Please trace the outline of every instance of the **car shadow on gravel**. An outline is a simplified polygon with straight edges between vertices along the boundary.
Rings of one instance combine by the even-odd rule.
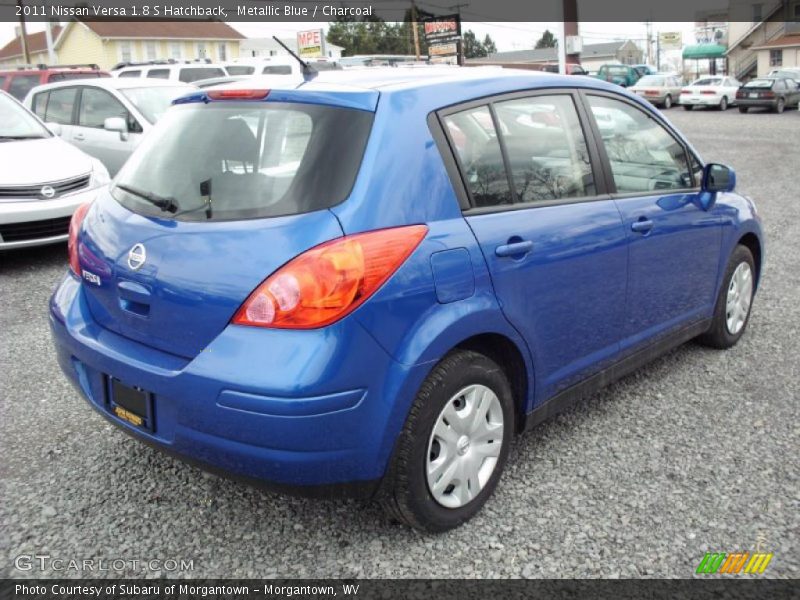
[[[66,266],[68,262],[66,242],[51,245],[0,251],[0,275],[10,275],[16,272],[37,270],[42,268]]]

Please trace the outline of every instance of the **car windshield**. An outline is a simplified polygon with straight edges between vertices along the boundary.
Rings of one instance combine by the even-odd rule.
[[[645,76],[640,79],[637,85],[650,86],[663,87],[665,84],[665,80],[663,77],[655,76]]]
[[[24,139],[32,139],[50,137],[51,135],[47,129],[30,113],[18,103],[5,94],[0,93],[0,142]]]
[[[191,86],[171,86],[167,87],[159,86],[141,87],[120,90],[121,92],[142,114],[151,124],[156,123],[171,105],[172,100],[192,90]]]
[[[716,86],[721,84],[722,79],[718,78],[702,78],[704,79],[699,79],[693,82],[691,85],[696,86]]]
[[[195,103],[176,106],[166,114],[152,132],[145,138],[118,175],[112,194],[123,206],[137,213],[160,218],[199,221],[235,220],[296,214],[327,208],[344,200],[350,192],[360,165],[372,122],[372,112],[310,104],[266,102],[227,102]]]
[[[764,89],[771,88],[775,80],[763,79],[755,79],[750,81],[743,86],[746,88],[759,88]]]
[[[628,71],[627,67],[619,66],[606,67],[607,72],[613,75],[627,75]]]

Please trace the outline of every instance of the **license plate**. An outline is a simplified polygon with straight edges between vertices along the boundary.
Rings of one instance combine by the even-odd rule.
[[[108,408],[114,416],[136,427],[152,432],[154,428],[153,417],[153,403],[152,394],[137,387],[127,386],[117,379],[109,377],[107,386]]]
[[[750,93],[749,96],[749,98],[758,98],[758,94],[756,93]]]

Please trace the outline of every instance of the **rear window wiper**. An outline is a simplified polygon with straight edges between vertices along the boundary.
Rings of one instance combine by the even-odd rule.
[[[174,198],[161,196],[141,189],[123,184],[116,184],[116,187],[122,190],[145,200],[165,212],[176,213],[178,209],[178,205]]]

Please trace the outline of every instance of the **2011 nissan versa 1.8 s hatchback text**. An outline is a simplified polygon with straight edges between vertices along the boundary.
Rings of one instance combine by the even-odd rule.
[[[752,201],[733,192],[736,175],[724,165],[704,164],[684,138],[645,101],[599,80],[506,70],[422,68],[327,73],[300,85],[263,90],[254,79],[181,97],[136,151],[107,191],[77,213],[71,226],[69,271],[51,298],[50,315],[60,366],[98,412],[139,439],[217,470],[305,493],[337,491],[379,498],[393,516],[417,528],[438,532],[459,525],[477,512],[497,485],[513,435],[673,346],[694,338],[721,349],[734,345],[745,331],[764,256],[760,222]]]

